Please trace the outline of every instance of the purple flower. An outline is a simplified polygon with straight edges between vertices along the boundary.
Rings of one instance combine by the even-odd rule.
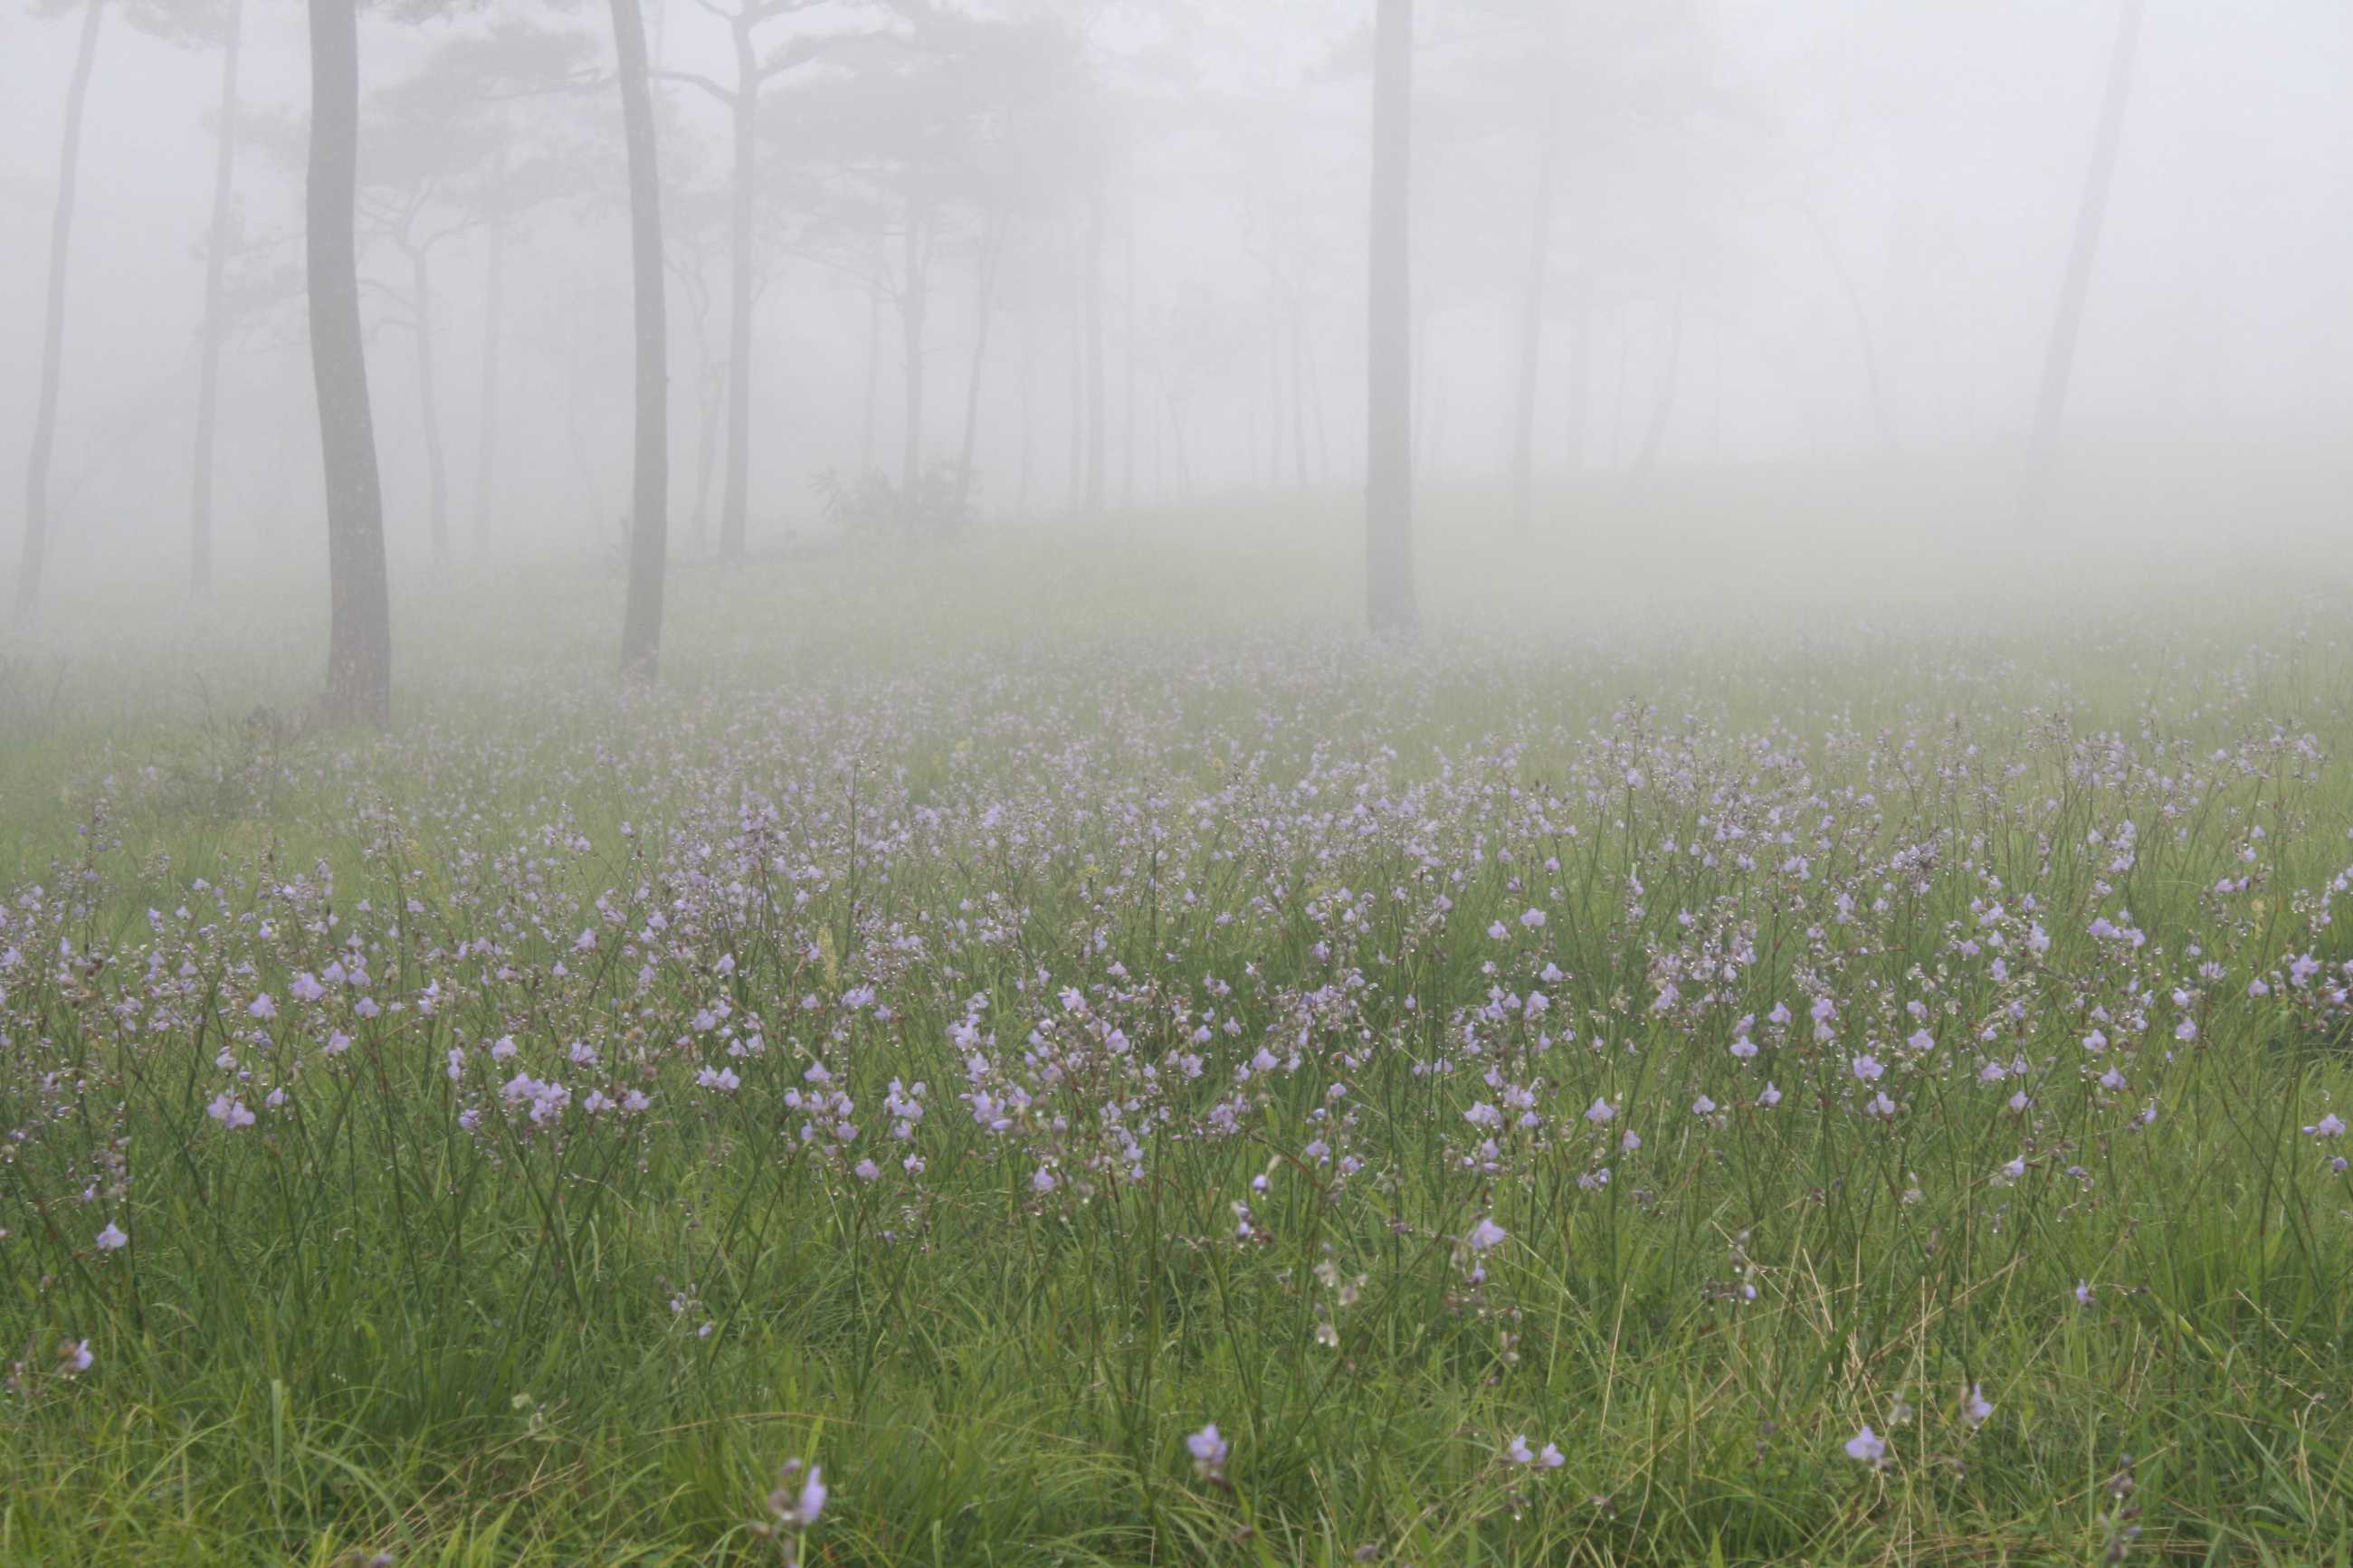
[[[1876,1468],[1884,1468],[1886,1444],[1866,1423],[1855,1436],[1845,1443],[1844,1451],[1851,1458]]]
[[[1229,1453],[1229,1446],[1214,1422],[1186,1437],[1187,1447],[1192,1458],[1197,1474],[1205,1479],[1220,1476]]]

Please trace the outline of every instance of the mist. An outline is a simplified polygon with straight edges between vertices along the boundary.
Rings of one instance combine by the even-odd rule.
[[[743,453],[728,426],[735,62],[729,22],[682,2],[648,10],[667,247],[670,549],[683,560],[808,549],[900,510],[907,477],[945,476],[940,533],[1099,522],[1106,539],[1190,508],[1340,500],[1364,484],[1370,18],[1361,5],[796,5],[758,20]],[[1450,516],[1572,542],[1611,532],[1609,497],[1734,471],[1773,491],[1802,471],[1899,470],[1928,495],[1982,476],[1995,495],[2024,472],[2117,37],[2115,6],[1466,4],[1425,4],[1412,47],[1410,448],[1426,559],[1451,548]],[[629,245],[609,26],[586,8],[502,6],[362,15],[359,264],[387,550],[396,569],[596,556],[630,512]],[[2335,85],[2353,60],[2353,20],[2320,3],[2156,9],[2142,26],[2059,411],[2061,506],[2094,531],[2189,481],[2215,531],[2247,525],[2227,497],[2295,471],[2326,492],[2340,478],[2353,376],[2348,113]],[[90,79],[66,265],[49,522],[51,589],[69,599],[132,576],[167,583],[186,561],[220,110],[223,5],[106,6]],[[307,27],[284,5],[243,16],[211,503],[222,579],[324,566],[301,287]],[[21,497],[42,364],[48,240],[83,7],[9,21],[0,79],[0,411],[11,497]],[[909,300],[923,384],[910,447]],[[429,312],[420,342],[413,249],[429,265]],[[1970,525],[1989,537],[2011,530],[2006,503]]]
[[[2307,0],[33,0],[0,22],[0,1563],[946,1564],[2260,1563],[2353,1562],[2352,1094],[2353,617],[2353,5]]]

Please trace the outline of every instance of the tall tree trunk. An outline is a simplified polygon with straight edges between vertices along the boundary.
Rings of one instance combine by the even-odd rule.
[[[726,450],[720,526],[720,557],[723,562],[740,562],[745,553],[753,293],[754,201],[756,169],[756,113],[760,83],[752,32],[754,15],[748,4],[737,11],[731,23],[737,71],[732,110],[733,160],[730,230],[730,296]]]
[[[1514,525],[1524,531],[1531,523],[1533,511],[1535,435],[1546,285],[1548,277],[1559,151],[1558,95],[1546,92],[1535,188],[1532,194],[1530,239],[1520,313],[1511,485]]]
[[[1368,627],[1377,636],[1410,636],[1418,624],[1412,566],[1411,331],[1409,190],[1412,0],[1377,0],[1369,231],[1369,376],[1366,535]]]
[[[492,525],[500,390],[501,344],[503,319],[503,278],[505,240],[503,226],[493,221],[489,229],[484,292],[482,353],[476,426],[477,448],[472,502],[474,547],[478,553],[487,545]]]
[[[635,341],[635,447],[628,574],[621,649],[621,668],[629,677],[650,681],[658,672],[666,570],[668,465],[666,331],[659,172],[645,36],[638,0],[611,0],[626,146],[630,207]]]
[[[232,240],[234,178],[243,0],[230,0],[226,17],[210,227],[206,248],[204,317],[201,339],[191,504],[191,589],[198,595],[209,595],[213,582],[214,542],[213,500],[219,365],[228,325],[225,295],[225,268]]]
[[[331,598],[330,649],[322,712],[332,721],[388,725],[391,702],[391,637],[388,584],[379,477],[364,353],[354,235],[359,121],[357,0],[309,0],[311,105],[306,195],[306,263],[309,323],[325,484]]]
[[[1086,456],[1086,510],[1091,517],[1101,519],[1104,510],[1107,426],[1103,291],[1106,195],[1102,169],[1099,163],[1089,192],[1085,288],[1086,390],[1089,415]]]
[[[982,247],[976,261],[976,333],[968,377],[957,478],[956,519],[960,521],[970,500],[983,375],[994,312],[995,288],[1008,225],[1003,217],[993,213],[986,221]]]
[[[2038,517],[2047,499],[2091,271],[2096,256],[2131,88],[2145,0],[2123,0],[2093,156],[2083,190],[2052,331],[2047,347],[2030,443],[2022,509],[2029,521]]]
[[[428,252],[420,246],[410,254],[420,413],[427,472],[429,535],[433,563],[444,565],[449,553],[446,462],[438,415],[433,350],[432,301]]]
[[[42,364],[32,445],[27,463],[25,529],[16,604],[20,616],[29,616],[37,605],[47,552],[48,478],[52,457],[60,381],[70,234],[74,212],[79,142],[87,97],[102,18],[103,0],[87,0],[73,74],[69,89],[59,167],[59,183],[52,220]]]
[[[912,533],[921,521],[919,492],[922,479],[926,293],[923,226],[927,220],[912,189],[904,199],[902,242],[902,271],[899,299],[904,356],[903,416],[899,499],[902,530]]]

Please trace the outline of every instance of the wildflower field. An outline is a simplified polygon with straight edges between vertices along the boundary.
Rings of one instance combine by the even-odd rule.
[[[491,575],[404,589],[399,722],[385,738],[302,723],[317,627],[264,595],[8,649],[0,706],[0,1560],[12,1563],[1799,1563],[2353,1562],[2353,613],[2327,560],[2294,548],[1962,580],[1966,542],[1884,543],[1831,578],[1722,536],[1666,538],[1643,561],[1466,562],[1429,586],[1430,631],[1410,648],[1353,637],[1345,525],[1237,567],[1050,544],[681,577],[662,687],[624,691],[605,663],[617,586],[599,572],[536,584],[527,611]],[[1746,550],[1720,594],[1677,599],[1672,561]]]

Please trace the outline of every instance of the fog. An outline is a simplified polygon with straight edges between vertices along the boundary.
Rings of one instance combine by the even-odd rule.
[[[1872,504],[2009,537],[2118,40],[2118,4],[1422,0],[1414,18],[1409,394],[1420,562],[1440,571],[1457,531],[1605,544],[1641,497],[1702,485],[1712,507],[1790,521],[1792,486],[1868,471]],[[1364,481],[1372,1],[837,4],[770,6],[751,35],[765,75],[756,117],[741,544],[754,560],[861,532],[888,537],[1072,527],[1227,538],[1183,521],[1246,506],[1254,530],[1352,509]],[[396,574],[611,556],[631,513],[631,259],[611,22],[600,6],[368,7],[360,21],[359,270],[386,543]],[[2190,531],[2338,526],[2353,387],[2352,12],[2324,0],[2213,6],[2154,0],[2140,25],[2059,413],[2057,510],[2079,535],[2138,528],[2160,498]],[[62,135],[87,5],[103,5],[85,109],[65,279],[44,596],[82,605],[128,580],[185,583],[221,86],[223,0],[81,0],[0,22],[1,574],[18,574]],[[309,27],[301,7],[263,0],[244,8],[213,494],[218,577],[324,574],[326,527],[302,284]],[[732,38],[724,5],[649,0],[668,289],[669,553],[704,562],[727,549]],[[416,254],[429,267],[429,312],[420,333]],[[1527,498],[1514,485],[1525,387]]]

